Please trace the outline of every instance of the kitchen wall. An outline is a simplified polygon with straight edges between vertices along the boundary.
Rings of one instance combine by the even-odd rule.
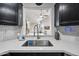
[[[62,38],[66,39],[70,40],[68,39],[72,40],[77,39],[75,40],[79,39],[79,26],[72,26],[73,31],[69,32],[66,32],[65,30],[65,26],[61,26],[63,27],[59,27],[59,31],[61,34],[61,38],[64,39]],[[52,3],[49,3],[42,5],[41,8],[51,8],[51,24],[52,32],[51,30],[52,33],[53,38],[54,36],[55,29],[54,26],[54,4]],[[26,7],[29,8],[33,8],[40,9],[40,7],[39,7],[32,3],[33,4],[29,3],[31,4],[24,4],[24,8]],[[25,13],[23,14],[25,15]],[[39,8],[36,8],[37,7]],[[24,10],[25,10],[26,9],[24,9]],[[26,16],[24,16],[24,17],[25,17]],[[25,22],[25,19],[24,20]],[[24,28],[25,28],[25,27],[24,26]],[[24,30],[24,32],[25,32],[25,31]]]
[[[74,40],[77,39],[75,40],[79,39],[79,25],[77,26],[59,26],[58,28],[61,35],[61,38],[70,40]],[[57,22],[57,24],[58,24],[58,23]]]
[[[12,26],[0,25],[0,41],[13,40],[11,39],[15,40],[17,37],[17,32],[20,32],[21,31],[21,27],[17,26]]]
[[[52,32],[52,33],[53,38],[55,34],[54,31],[55,31],[54,24],[54,3],[51,8],[51,20]]]
[[[50,14],[51,12],[50,17],[51,20],[49,24],[51,25],[51,31],[48,32],[51,33],[51,36],[54,36],[54,4],[53,3],[49,3],[48,5],[48,3],[41,6],[41,7],[39,5],[39,7],[32,3],[33,4],[24,4],[23,11],[24,14],[23,15],[24,20],[23,18],[24,22],[25,20],[24,24],[26,21],[26,19],[27,19],[31,16],[27,17],[25,16],[29,14],[25,11],[28,10],[31,12],[31,11],[29,10],[34,9],[40,10],[42,8],[43,9],[50,9]],[[24,29],[26,29],[26,25],[25,23],[24,25]],[[27,32],[25,31],[27,30],[23,30],[23,32]],[[37,14],[36,12],[35,14]],[[35,17],[34,18],[35,20]],[[31,20],[32,20],[32,19],[31,18]],[[48,24],[48,23],[47,22],[47,24]]]
[[[17,38],[17,34],[16,34],[17,32],[22,32],[23,34],[26,34],[26,21],[25,20],[26,13],[25,13],[25,6],[27,6],[27,7],[31,5],[32,6],[33,6],[32,4],[28,5],[26,4],[25,6],[23,6],[23,26],[21,27],[20,26],[7,26],[7,25],[0,25],[0,41],[12,40],[12,39],[16,39]],[[53,5],[52,4],[45,4],[42,6],[43,9],[43,6],[45,6],[44,8],[50,8],[50,7],[53,7]],[[53,23],[52,23],[54,19],[53,17],[54,17],[54,11],[52,11],[52,10],[54,10],[54,9],[51,9],[51,14],[52,14],[52,17],[51,18],[52,18],[51,24],[53,26]],[[55,29],[52,27],[52,30]],[[48,6],[49,5],[49,6]],[[31,7],[30,7],[31,8]],[[38,9],[39,9],[39,8]],[[53,31],[52,32],[53,32]],[[53,34],[53,33],[52,33]]]
[[[22,28],[18,26],[8,26],[0,25],[0,41],[10,40],[15,39],[17,38],[17,34],[15,33],[20,32],[22,31],[24,35],[25,33],[26,35],[26,22],[25,18],[26,20],[26,15],[25,10],[26,12],[26,7],[29,8],[29,7],[32,8],[40,9],[41,8],[46,9],[50,8],[49,9],[51,8],[51,17],[50,15],[51,19],[51,29],[52,37],[54,37],[54,4],[50,3],[46,4],[45,4],[41,7],[35,8],[38,7],[33,5],[35,4],[28,4],[30,5],[26,4],[24,5],[23,8],[23,24]],[[63,33],[62,30],[64,29],[60,28],[60,32]]]
[[[77,36],[78,38],[79,34],[79,26],[71,26],[67,27],[69,26],[61,26],[60,28],[59,26],[59,31],[64,35],[66,35]],[[69,28],[70,27],[71,29],[73,31],[67,30],[66,32],[66,28],[68,27]]]
[[[33,34],[34,32],[34,26],[40,22],[40,19],[39,21],[41,10],[39,9],[33,9],[25,8],[24,7],[25,11],[24,13],[27,14],[25,16],[25,20],[30,23],[26,24],[30,26],[28,26],[29,33]],[[43,16],[45,18],[42,18],[42,21],[41,26],[50,26],[50,29],[48,30],[47,31],[47,35],[53,35],[51,33],[51,9],[43,9],[42,11],[42,15],[49,15],[47,17]],[[41,31],[44,33],[45,29],[44,31],[44,27],[42,27]]]

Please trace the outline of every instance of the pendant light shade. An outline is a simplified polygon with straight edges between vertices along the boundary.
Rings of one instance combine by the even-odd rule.
[[[44,3],[34,3],[38,6],[40,6]]]

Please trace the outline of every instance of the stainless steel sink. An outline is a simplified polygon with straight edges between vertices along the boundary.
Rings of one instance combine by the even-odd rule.
[[[22,46],[53,46],[53,44],[50,44],[52,43],[48,40],[29,40],[25,42]]]

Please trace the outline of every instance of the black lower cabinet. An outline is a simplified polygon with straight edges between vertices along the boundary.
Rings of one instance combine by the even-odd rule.
[[[69,54],[61,53],[9,53],[2,55],[3,56],[71,56]]]

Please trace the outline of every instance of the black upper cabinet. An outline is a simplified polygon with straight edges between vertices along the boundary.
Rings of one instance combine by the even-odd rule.
[[[19,12],[19,8],[21,11],[22,5],[23,4],[17,3],[0,3],[0,25],[14,25],[12,26],[16,25],[20,25],[17,23],[21,22],[19,20],[19,13],[23,13],[21,12]],[[20,5],[20,6],[19,7],[19,5]],[[22,18],[22,17],[21,16],[21,18]]]
[[[23,25],[23,7],[22,3],[19,3],[18,6],[18,25],[21,26]]]
[[[58,26],[56,24],[58,19],[59,21],[59,25],[62,26],[70,26],[79,25],[79,4],[77,3],[57,3],[59,4],[55,4],[55,19],[56,23],[55,21],[55,26]],[[56,8],[56,6],[57,6],[57,7]],[[57,18],[56,19],[56,17],[57,17]]]
[[[54,9],[55,10],[54,13],[54,18],[55,18],[54,22],[54,26],[59,26],[59,4],[55,4]]]

